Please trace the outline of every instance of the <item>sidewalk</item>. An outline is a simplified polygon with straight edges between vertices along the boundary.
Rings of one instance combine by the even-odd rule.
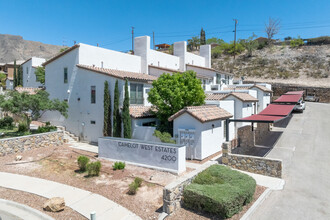
[[[23,191],[35,194],[46,198],[59,197],[64,197],[66,205],[79,213],[89,219],[91,212],[96,212],[96,216],[97,220],[122,219],[128,220],[132,219],[142,219],[133,213],[125,208],[110,200],[100,195],[94,193],[70,186],[55,182],[37,178],[22,175],[0,172],[0,186],[6,188]]]

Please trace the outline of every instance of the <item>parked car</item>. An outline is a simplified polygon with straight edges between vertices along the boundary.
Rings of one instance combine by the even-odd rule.
[[[305,110],[306,105],[304,101],[303,100],[299,100],[297,104],[295,106],[293,110],[294,111],[299,112],[303,112],[303,110]]]
[[[308,95],[305,97],[305,101],[314,102],[319,102],[319,98],[314,95]]]

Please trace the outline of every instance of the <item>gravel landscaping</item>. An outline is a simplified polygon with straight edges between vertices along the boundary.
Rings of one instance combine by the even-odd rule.
[[[8,189],[1,187],[0,188],[0,198],[3,199],[12,201],[29,206],[30,207],[42,212],[47,215],[53,217],[54,219],[61,220],[79,220],[88,219],[81,215],[77,212],[68,207],[65,207],[64,211],[54,213],[52,212],[48,212],[43,210],[43,205],[48,199],[30,193],[14,190]]]
[[[162,207],[163,187],[176,179],[180,177],[174,174],[126,164],[125,170],[113,170],[112,166],[113,162],[97,158],[96,154],[71,148],[66,146],[61,147],[51,147],[35,149],[18,154],[12,154],[0,158],[0,171],[21,174],[50,180],[69,185],[96,193],[104,196],[125,207],[138,215],[143,219],[157,219]],[[90,162],[101,161],[102,165],[100,176],[94,177],[88,177],[86,172],[84,173],[79,172],[79,168],[77,163],[77,159],[80,155],[84,155],[90,158]],[[133,182],[135,177],[139,177],[144,180],[135,195],[128,195],[129,184]],[[15,161],[16,155],[22,155],[22,161]],[[192,169],[188,169],[188,172]],[[186,173],[180,174],[185,175]]]

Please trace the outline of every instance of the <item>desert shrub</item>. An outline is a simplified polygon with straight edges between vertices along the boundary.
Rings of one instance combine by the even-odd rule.
[[[138,185],[134,180],[129,186],[128,194],[131,195],[135,195],[137,191],[139,186]]]
[[[142,185],[143,179],[139,177],[136,177],[134,180],[134,181],[138,186],[139,187]]]
[[[88,164],[87,164],[86,168],[88,173],[88,176],[99,176],[99,175],[101,168],[101,162],[99,161],[95,161],[97,162],[92,162]]]
[[[307,44],[310,45],[317,45],[330,44],[330,37],[328,36],[322,36],[320,37],[307,39]]]
[[[203,211],[211,213],[223,218],[228,218],[242,210],[242,207],[252,201],[256,186],[255,180],[251,177],[247,175],[231,169],[227,167],[219,165],[214,165],[197,175],[197,176],[191,184],[185,187],[183,195],[184,199],[184,206],[197,211]]]
[[[2,119],[0,119],[0,128],[12,128],[13,126],[13,121],[14,121],[12,117],[7,116]]]
[[[116,170],[123,170],[125,168],[126,164],[123,162],[115,162],[113,166],[113,169]]]
[[[293,48],[299,47],[303,45],[304,45],[304,41],[299,37],[296,39],[292,39],[290,42],[290,47]]]
[[[223,49],[219,46],[215,46],[217,47],[212,48],[211,53],[211,55],[213,59],[220,58],[223,52]]]
[[[134,180],[129,186],[128,194],[131,195],[135,195],[139,187],[141,187],[143,180],[142,178],[138,177],[137,176]]]
[[[176,142],[177,141],[173,140],[171,134],[167,132],[162,132],[158,130],[155,130],[153,134],[153,135],[161,140],[161,142],[168,143],[170,143],[175,144]]]
[[[77,160],[78,166],[79,166],[79,170],[83,172],[86,171],[87,164],[89,163],[90,159],[88,157],[84,156],[79,156]]]
[[[18,128],[18,132],[25,132],[29,130],[29,126],[28,126],[27,122],[23,121],[21,122],[19,122]]]

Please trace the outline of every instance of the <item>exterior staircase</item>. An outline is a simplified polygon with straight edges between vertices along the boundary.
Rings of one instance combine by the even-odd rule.
[[[64,132],[64,139],[65,143],[69,143],[70,144],[74,143],[79,142],[79,137],[76,136],[68,131],[65,130],[67,129],[63,126],[57,126],[57,129]]]

